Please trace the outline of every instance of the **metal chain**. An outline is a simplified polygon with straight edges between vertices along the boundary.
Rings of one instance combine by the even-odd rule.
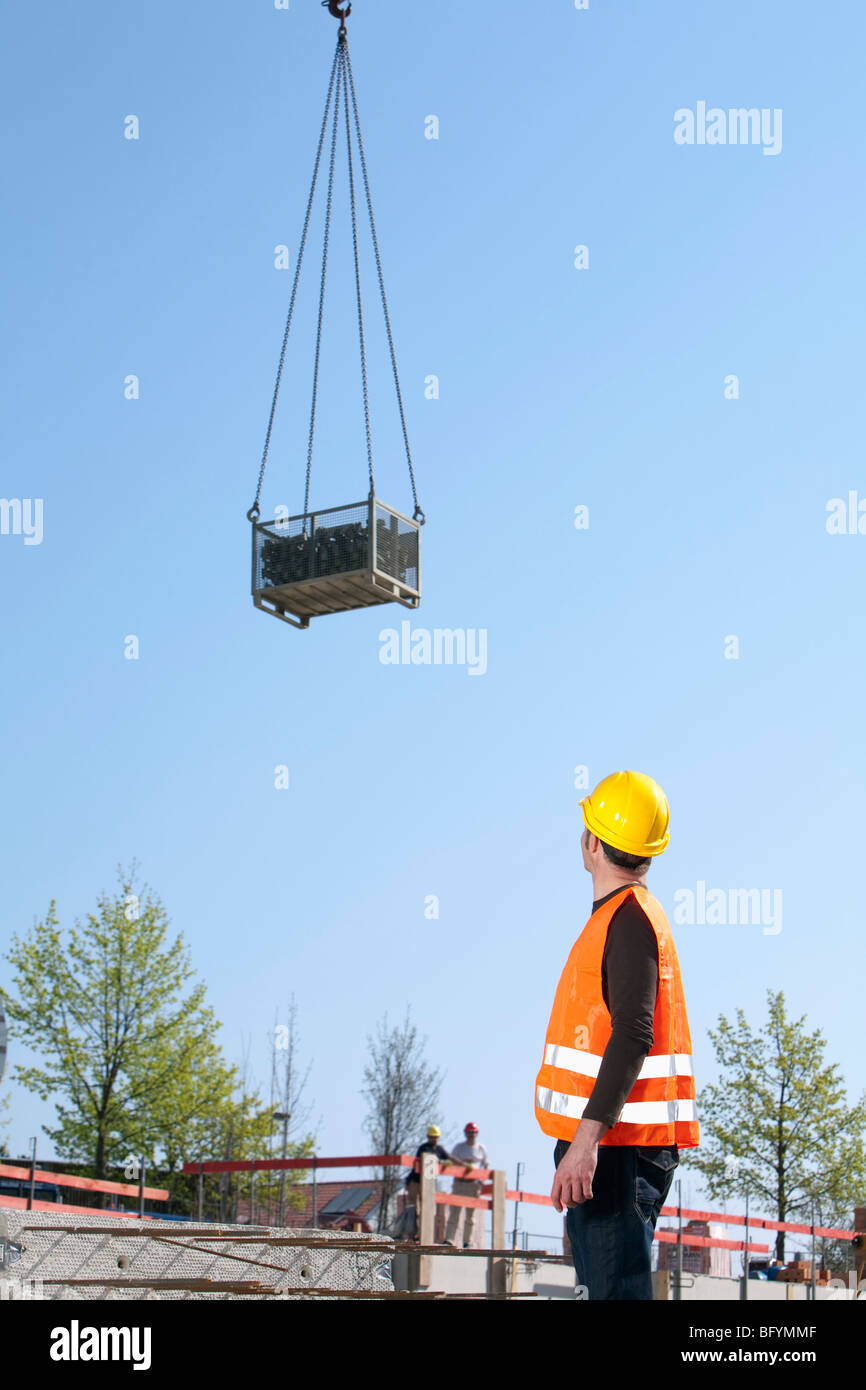
[[[296,268],[271,405],[254,503],[247,513],[248,520],[255,521],[259,517],[262,486],[269,453],[275,413],[293,314],[319,170],[322,151],[337,70],[340,50],[339,39],[331,70],[327,97],[319,139]]]
[[[328,188],[325,221],[315,354],[307,458],[304,510],[304,517],[308,516],[311,478],[311,471],[317,401],[319,369],[322,337],[324,303],[330,234],[336,152],[341,88],[344,84],[342,60],[338,65],[331,144]],[[306,536],[306,520],[303,531]]]
[[[351,142],[351,131],[347,84],[346,113],[346,141],[355,273],[362,385],[370,491],[371,497],[375,492],[366,355],[363,319],[355,189]],[[344,41],[342,66],[346,82],[346,63],[348,55],[347,45]]]
[[[357,101],[348,44],[344,42],[345,52],[345,66],[348,77],[367,204],[389,349],[413,497],[415,505],[414,517],[422,526],[426,519],[418,501],[416,485],[395,352],[373,212],[365,154],[359,118]]]
[[[363,320],[354,172],[352,159],[349,96],[351,101],[385,325],[414,504],[414,518],[422,526],[426,519],[419,504],[377,235],[354,81],[344,22],[351,9],[351,4],[340,12],[338,0],[322,0],[332,14],[341,21],[320,134],[270,411],[254,503],[246,514],[251,523],[259,519],[262,486],[269,453],[276,409],[308,232],[332,98],[336,97],[334,107],[313,385],[307,459],[304,514],[308,514],[323,318],[324,299],[333,193],[337,133],[341,90],[345,99],[347,150],[363,397],[370,491],[374,493],[374,479],[365,338]]]

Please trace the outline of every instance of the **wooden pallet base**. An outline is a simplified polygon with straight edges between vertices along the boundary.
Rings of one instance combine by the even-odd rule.
[[[359,610],[392,602],[411,608],[417,608],[421,597],[408,587],[375,571],[358,571],[353,573],[307,580],[294,584],[253,591],[255,607],[297,627],[307,628],[312,617],[334,613]]]

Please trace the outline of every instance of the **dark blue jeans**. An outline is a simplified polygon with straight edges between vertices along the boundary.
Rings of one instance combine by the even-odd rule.
[[[670,1188],[678,1161],[677,1149],[599,1145],[598,1162],[592,1184],[593,1198],[566,1211],[566,1226],[578,1283],[586,1287],[588,1300],[653,1300],[651,1268],[653,1237],[658,1216]],[[570,1145],[562,1139],[556,1144],[555,1159],[557,1166]]]

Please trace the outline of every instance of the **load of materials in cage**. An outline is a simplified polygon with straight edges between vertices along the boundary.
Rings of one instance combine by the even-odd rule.
[[[254,502],[246,514],[252,526],[252,596],[256,607],[298,628],[308,628],[311,617],[396,602],[413,609],[420,604],[420,528],[426,520],[419,503],[377,237],[345,23],[352,5],[340,7],[338,0],[322,0],[340,24],[309,193]],[[318,398],[325,290],[331,230],[335,167],[341,116],[344,124],[358,322],[358,333],[369,490],[366,499],[337,507],[310,510],[310,484]],[[266,521],[261,520],[261,496],[304,254],[326,138],[330,128],[330,149],[303,512]],[[364,321],[362,304],[352,127],[365,196],[398,409],[414,505],[411,517],[385,504],[376,496]]]

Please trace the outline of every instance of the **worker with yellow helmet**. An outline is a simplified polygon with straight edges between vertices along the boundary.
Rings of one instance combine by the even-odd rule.
[[[652,1300],[651,1258],[654,1229],[677,1165],[679,1149],[699,1144],[691,1043],[682,979],[670,925],[662,907],[646,888],[646,871],[669,844],[669,807],[661,787],[646,774],[624,770],[605,777],[583,802],[582,857],[593,884],[593,910],[569,956],[556,991],[535,1091],[536,1118],[544,1133],[555,1139],[556,1174],[551,1194],[556,1211],[566,1210],[566,1227],[577,1277],[589,1299]]]
[[[407,1202],[415,1208],[417,1225],[417,1211],[420,1198],[420,1170],[422,1156],[427,1153],[434,1153],[442,1164],[450,1165],[456,1162],[439,1142],[441,1135],[441,1130],[436,1124],[432,1124],[427,1128],[427,1140],[419,1146],[416,1152],[414,1164],[407,1177],[405,1184]]]

